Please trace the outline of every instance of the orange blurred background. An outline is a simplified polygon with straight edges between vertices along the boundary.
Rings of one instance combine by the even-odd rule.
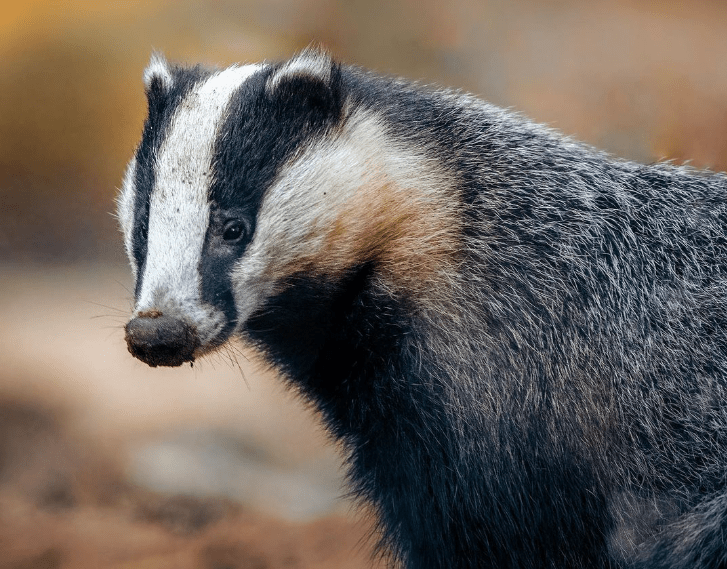
[[[506,2],[415,0],[246,0],[121,2],[99,3],[76,0],[63,2],[29,2],[2,9],[0,26],[0,259],[71,260],[98,258],[120,260],[119,242],[113,237],[112,198],[137,139],[145,111],[140,76],[152,49],[160,49],[173,60],[215,64],[283,58],[313,41],[324,43],[341,59],[385,72],[463,88],[619,155],[644,161],[668,158],[722,170],[727,169],[727,6],[726,2],[517,0]]]
[[[0,567],[363,567],[369,565],[368,525],[354,516],[342,490],[339,452],[318,428],[315,418],[246,352],[232,351],[189,368],[152,371],[127,355],[121,328],[130,309],[130,279],[113,216],[115,192],[138,138],[146,110],[141,75],[153,48],[175,61],[212,64],[282,59],[313,42],[327,46],[338,58],[383,72],[465,89],[620,156],[647,162],[664,159],[727,171],[727,3],[721,1],[577,0],[247,0],[94,2],[75,0],[62,2],[32,1],[5,6],[0,13],[0,468]]]

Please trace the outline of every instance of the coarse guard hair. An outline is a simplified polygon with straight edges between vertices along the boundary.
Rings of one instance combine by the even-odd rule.
[[[149,110],[140,144],[128,167],[118,202],[118,215],[135,280],[135,306],[125,334],[130,353],[151,366],[177,366],[210,353],[235,336],[255,348],[315,407],[346,453],[353,493],[372,506],[380,522],[381,547],[395,564],[408,568],[564,568],[701,569],[727,567],[727,177],[668,164],[643,165],[619,160],[463,93],[427,88],[336,63],[324,52],[308,49],[286,62],[215,69],[174,66],[155,54],[144,75]]]

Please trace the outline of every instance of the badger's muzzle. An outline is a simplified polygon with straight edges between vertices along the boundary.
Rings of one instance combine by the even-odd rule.
[[[128,322],[125,328],[125,337],[129,352],[135,357],[152,367],[161,366],[179,366],[186,362],[194,362],[194,353],[200,343],[196,328],[178,318],[165,315],[157,311],[151,311],[140,314]]]

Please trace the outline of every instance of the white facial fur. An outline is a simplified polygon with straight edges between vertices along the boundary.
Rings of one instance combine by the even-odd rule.
[[[134,279],[136,279],[138,270],[136,264],[136,260],[133,254],[133,245],[132,234],[134,222],[134,179],[136,168],[136,158],[134,157],[127,166],[124,177],[121,190],[117,199],[117,216],[123,232],[125,249],[128,258],[130,262]]]
[[[215,337],[224,324],[224,314],[201,301],[199,268],[209,217],[208,191],[212,181],[212,163],[215,139],[231,97],[246,79],[262,68],[258,64],[239,67],[232,67],[216,73],[193,89],[179,105],[175,112],[165,139],[158,152],[155,163],[156,183],[150,197],[149,221],[146,262],[134,314],[146,311],[156,310],[177,315],[196,327],[203,351],[207,343]],[[130,217],[134,162],[131,162],[119,203],[119,215],[125,227],[131,226]],[[172,76],[161,58],[153,58],[145,77],[146,82],[156,75],[170,81]],[[127,237],[127,252],[131,250],[130,237]]]
[[[329,81],[331,73],[331,63],[327,58],[304,53],[299,56],[294,58],[286,63],[271,76],[268,81],[266,87],[269,92],[274,91],[279,85],[282,80],[287,80],[294,76],[309,76],[318,78],[320,81],[325,82]]]

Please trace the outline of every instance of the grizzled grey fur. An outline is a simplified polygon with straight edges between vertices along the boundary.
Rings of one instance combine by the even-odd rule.
[[[216,70],[172,66],[156,55],[145,75],[150,110],[141,144],[129,167],[118,211],[136,280],[136,306],[126,334],[130,352],[151,365],[182,365],[237,337],[255,347],[311,403],[347,453],[351,489],[379,515],[383,547],[406,568],[531,568],[716,569],[727,565],[727,176],[666,164],[643,165],[617,159],[470,96],[380,77],[333,61],[326,54],[308,51],[285,63]]]

